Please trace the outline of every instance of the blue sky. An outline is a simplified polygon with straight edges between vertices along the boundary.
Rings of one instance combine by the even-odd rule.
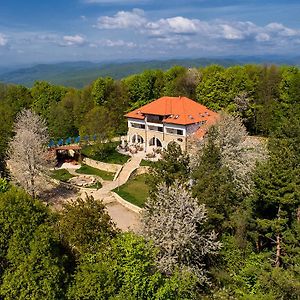
[[[203,57],[245,55],[263,55],[267,54],[284,55],[298,55],[300,48],[300,0],[294,0],[247,0],[168,0],[163,1],[145,0],[10,0],[0,0],[0,65],[86,60],[87,61],[108,61],[134,59],[161,59],[183,57]]]

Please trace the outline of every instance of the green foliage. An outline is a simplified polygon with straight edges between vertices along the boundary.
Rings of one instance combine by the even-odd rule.
[[[78,101],[78,91],[71,90],[63,97],[61,101],[52,104],[49,111],[48,122],[48,129],[51,137],[59,139],[60,138],[66,138],[70,136],[74,136],[78,135],[78,130],[76,126],[75,114],[75,110],[76,100]]]
[[[287,66],[282,67],[253,65],[236,66],[227,68],[216,65],[194,69],[188,69],[177,65],[198,66],[212,62],[193,62],[171,61],[110,66],[120,77],[129,74],[129,68],[134,68],[136,74],[119,81],[104,76],[112,76],[107,66],[101,66],[101,70],[80,71],[80,76],[68,76],[67,84],[81,84],[81,77],[94,78],[101,75],[94,83],[78,90],[55,86],[43,81],[38,82],[30,89],[16,85],[0,85],[0,173],[2,177],[7,175],[4,162],[8,142],[13,135],[12,128],[15,116],[22,108],[32,108],[46,118],[52,138],[65,138],[79,134],[83,136],[96,134],[101,141],[127,132],[125,112],[145,104],[161,96],[187,96],[216,110],[220,109],[241,117],[250,134],[270,136],[270,159],[258,167],[254,177],[255,189],[251,197],[241,197],[229,171],[221,165],[219,149],[209,143],[198,158],[199,165],[190,176],[189,159],[176,145],[162,154],[165,159],[151,165],[151,175],[148,180],[153,194],[158,183],[165,182],[169,185],[178,180],[190,186],[199,203],[205,203],[208,210],[209,227],[217,230],[224,245],[220,257],[205,262],[213,275],[211,288],[198,295],[199,287],[196,280],[190,272],[176,272],[169,278],[156,270],[156,252],[152,246],[133,234],[115,237],[115,230],[102,205],[91,200],[87,203],[72,203],[65,209],[56,225],[59,233],[59,238],[51,227],[56,218],[41,203],[32,199],[25,193],[0,180],[0,253],[1,299],[64,299],[67,280],[74,278],[67,293],[70,299],[194,299],[204,296],[215,299],[299,299],[299,262],[300,244],[299,210],[300,96],[300,68]],[[117,143],[98,143],[84,147],[83,153],[92,158],[106,162],[124,164],[128,158],[115,151]],[[76,253],[77,261],[72,263],[76,271],[74,277],[70,266],[73,256],[62,246],[62,242]],[[146,197],[141,185],[129,188],[140,196]],[[278,240],[280,244],[279,266],[274,267]],[[148,67],[165,69],[173,67],[167,71],[149,70],[137,74]],[[71,175],[60,174],[63,178]],[[62,80],[61,75],[54,80]]]
[[[106,140],[107,139],[111,136],[111,133],[112,129],[110,119],[109,121],[107,117],[108,115],[108,111],[105,107],[101,106],[98,106],[93,108],[84,116],[83,122],[79,130],[80,135],[82,136],[89,135],[87,136],[92,136],[96,133],[98,139],[102,141]]]
[[[66,182],[73,177],[75,176],[71,174],[70,175],[69,171],[68,171],[64,169],[59,169],[57,170],[53,170],[51,173],[51,177],[57,180],[59,180],[65,182]]]
[[[274,245],[280,243],[281,251],[286,252],[285,246],[284,233],[289,230],[297,218],[298,209],[300,205],[299,174],[299,153],[295,153],[288,140],[280,139],[270,141],[269,145],[270,153],[270,157],[269,161],[259,167],[258,172],[255,178],[256,190],[252,200],[253,212],[257,226],[255,231],[259,234],[258,239],[258,243],[261,247],[273,249]],[[276,253],[276,261],[278,265],[284,264],[285,260],[281,253]],[[275,248],[274,255],[275,257]]]
[[[95,299],[193,299],[196,294],[194,290],[196,285],[196,280],[190,273],[177,273],[170,278],[164,277],[155,269],[155,261],[156,251],[150,243],[145,242],[142,238],[130,233],[126,234],[121,234],[113,240],[109,248],[100,251],[93,255],[85,255],[81,261],[77,269],[74,277],[74,281],[68,292],[69,299],[82,299],[82,298]]]
[[[161,95],[164,84],[163,77],[164,76],[162,71],[147,70],[139,75],[133,75],[126,78],[123,82],[127,88],[129,97],[130,105],[130,110],[137,108],[148,103],[153,100],[157,98]]]
[[[59,226],[58,230],[66,243],[78,254],[83,254],[87,252],[95,252],[104,247],[104,246],[116,233],[115,225],[111,220],[102,201],[96,200],[92,197],[88,197],[84,200],[79,198],[69,203],[65,203],[62,212],[60,213]]]
[[[41,115],[44,119],[48,120],[49,115],[49,111],[52,105],[54,105],[60,101],[65,94],[66,92],[66,88],[57,86],[50,85],[50,84],[44,81],[36,81],[34,85],[31,90],[31,93],[33,100],[32,106],[35,112]]]
[[[96,142],[96,143],[92,145],[88,145],[84,146],[82,150],[82,154],[92,159],[108,163],[118,164],[122,164],[126,163],[130,156],[122,154],[116,151],[116,148],[119,143],[117,142],[109,142],[105,143],[101,142]]]
[[[189,164],[189,158],[188,154],[182,152],[181,148],[176,142],[172,142],[168,144],[167,149],[163,150],[161,159],[150,167],[149,177],[147,181],[150,187],[150,195],[154,197],[157,190],[157,184],[164,182],[168,186],[174,183],[175,179],[182,183],[186,184],[188,180],[190,171]]]
[[[235,188],[229,169],[221,165],[220,149],[209,139],[208,143],[204,147],[197,159],[197,166],[193,171],[192,176],[194,183],[192,188],[194,196],[198,199],[199,203],[204,203],[208,211],[209,222],[213,228],[217,230],[217,232],[223,232],[232,229],[232,224],[230,224],[230,217],[235,210],[237,205],[237,197],[235,192]]]
[[[1,178],[0,176],[0,193],[2,193],[6,192],[9,188],[9,184],[6,178]]]
[[[29,244],[33,237],[35,230],[49,219],[49,215],[45,207],[36,200],[33,200],[29,195],[22,191],[15,188],[11,188],[6,192],[0,194],[0,263],[3,269],[9,264],[10,265],[17,266],[26,256],[30,252]]]
[[[1,295],[8,299],[64,299],[64,291],[68,277],[66,272],[65,265],[68,260],[66,256],[62,254],[62,250],[56,237],[52,229],[46,225],[41,225],[35,232],[32,241],[30,242],[27,256],[18,264],[8,269],[4,272],[2,285],[0,291]]]
[[[186,68],[179,66],[175,66],[166,71],[164,75],[165,79],[165,84],[163,92],[164,95],[169,96],[181,96],[180,89],[181,89],[180,85],[181,81],[184,76],[186,72]]]
[[[101,105],[105,104],[113,86],[114,81],[113,80],[112,78],[108,77],[104,78],[100,77],[93,83],[92,88],[92,93],[91,93],[94,100],[95,104],[100,105]]]

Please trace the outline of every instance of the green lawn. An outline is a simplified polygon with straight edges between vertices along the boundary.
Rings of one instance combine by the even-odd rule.
[[[149,166],[149,167],[153,166],[156,162],[151,161],[149,160],[145,160],[143,158],[140,164],[140,166]]]
[[[115,192],[124,199],[129,202],[140,207],[144,207],[144,205],[149,194],[149,188],[147,184],[145,182],[147,174],[143,174],[137,176],[132,179],[131,179],[123,185],[118,188],[117,188],[113,191]]]
[[[82,165],[78,170],[77,168],[76,173],[83,174],[91,175],[95,175],[100,177],[104,180],[113,180],[114,178],[115,173],[105,171],[94,168],[87,165]]]
[[[87,157],[95,160],[107,163],[119,164],[123,164],[126,163],[130,156],[122,154],[116,151],[116,147],[118,146],[119,142],[111,142],[109,143],[97,144],[84,146],[82,150],[82,154]]]
[[[60,181],[66,182],[71,178],[75,176],[71,174],[66,170],[64,169],[57,169],[59,170],[54,170],[50,173],[52,173],[51,176],[53,178]]]

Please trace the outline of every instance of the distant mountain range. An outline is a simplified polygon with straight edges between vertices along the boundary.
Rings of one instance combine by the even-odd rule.
[[[212,64],[218,64],[226,67],[234,65],[251,63],[266,64],[277,64],[300,65],[300,57],[263,56],[252,57],[234,56],[236,57],[214,58],[182,59],[159,60],[141,61],[115,62],[107,63],[97,63],[81,61],[79,62],[67,62],[52,64],[40,64],[28,67],[18,68],[0,68],[0,82],[20,84],[31,87],[36,80],[44,80],[53,84],[81,88],[87,85],[100,76],[109,76],[115,79],[120,79],[129,75],[139,73],[147,69],[157,69],[166,70],[176,65],[187,67],[195,67],[206,66]]]

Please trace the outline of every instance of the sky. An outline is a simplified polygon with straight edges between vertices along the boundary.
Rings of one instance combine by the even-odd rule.
[[[117,61],[153,59],[217,57],[243,55],[247,56],[260,55],[298,55],[300,48],[300,0],[162,0],[16,0],[0,0],[0,66],[69,61]]]

